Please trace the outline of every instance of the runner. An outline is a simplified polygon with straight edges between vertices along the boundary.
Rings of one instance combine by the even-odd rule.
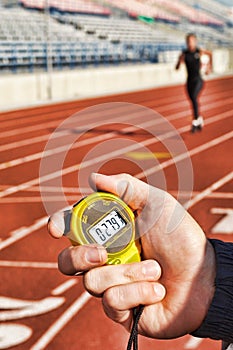
[[[209,63],[206,71],[206,75],[210,73],[212,69],[212,52],[198,48],[197,43],[197,38],[195,34],[191,33],[186,36],[187,49],[183,51],[179,58],[176,67],[177,71],[180,67],[181,63],[185,63],[187,71],[188,76],[186,85],[188,94],[193,106],[193,118],[191,132],[194,133],[197,131],[201,131],[203,127],[204,123],[203,117],[199,115],[199,110],[198,97],[203,87],[203,80],[200,73],[201,67],[201,56],[205,55],[209,56]]]

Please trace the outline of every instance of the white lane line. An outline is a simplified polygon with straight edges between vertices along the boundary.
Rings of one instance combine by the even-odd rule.
[[[33,225],[28,227],[22,228],[13,232],[13,236],[6,239],[2,242],[0,242],[0,250],[5,248],[35,231],[47,224],[48,217],[46,217],[37,221]],[[178,156],[174,158],[178,162],[184,159],[189,156],[194,155],[202,151],[206,150],[223,142],[227,140],[232,137],[233,131],[220,137],[208,142],[189,151],[189,154],[185,153]],[[187,203],[185,204],[188,209],[213,191],[217,189],[223,185],[221,184],[228,182],[221,179],[217,181],[219,185],[214,184],[211,186],[211,190],[208,189],[204,191],[206,193],[201,192]],[[162,167],[163,169],[169,166],[174,164],[174,162],[166,161],[161,164],[160,167],[153,167],[149,169],[150,173],[154,173],[160,171]],[[135,176],[139,178],[139,174],[142,178],[146,175],[144,173],[140,173]],[[233,172],[232,171],[230,178],[227,174],[227,180],[231,178]]]
[[[28,139],[21,140],[14,142],[8,144],[0,145],[0,152],[5,151],[9,151],[10,149],[17,148],[45,141],[47,141],[51,134],[51,133],[37,137],[33,137]],[[226,98],[228,99],[223,99],[223,100],[208,104],[209,105],[205,104],[202,108],[203,111],[211,110],[213,108],[218,107],[223,105],[223,103],[225,107],[227,104],[232,102],[232,98]],[[186,110],[166,117],[169,121],[175,120],[187,116],[187,112]],[[56,138],[61,137],[62,137],[69,134],[70,132],[65,131],[56,134]],[[125,115],[122,119],[122,117],[116,118],[114,119],[120,121],[121,119],[125,120]],[[86,122],[85,125],[83,126],[86,126]]]
[[[210,194],[206,196],[206,198],[223,199],[233,199],[233,193],[231,192],[213,192],[215,193],[210,193]],[[176,197],[179,193],[179,197],[181,198],[190,197],[190,192],[188,191],[183,191],[171,190],[173,191],[168,190],[168,192],[172,195]],[[195,196],[201,192],[199,191],[193,191],[192,194],[192,196]]]
[[[137,150],[144,146],[148,146],[159,142],[167,138],[174,136],[174,132],[172,131],[161,135],[159,140],[154,137],[139,143],[131,145],[95,158],[69,167],[62,170],[63,176],[73,172],[78,171],[80,167],[85,168],[102,161],[116,157],[122,154]],[[47,175],[36,178],[24,183],[6,189],[0,192],[0,198],[25,190],[37,184],[40,179],[40,183],[51,180],[60,176],[61,176],[61,170],[57,170],[57,171]],[[199,146],[191,151],[188,152],[190,156],[192,151],[194,155],[195,154],[209,148],[217,144],[226,140],[231,137],[232,132],[220,137],[203,145]],[[229,111],[213,117],[206,120],[206,125],[213,123],[221,119],[226,118],[232,115],[232,111]],[[164,162],[160,165],[161,169],[170,165],[175,161],[177,162],[187,158],[187,153],[178,156],[166,162]],[[146,176],[145,173],[153,173],[159,170],[159,166],[149,169],[143,174],[139,174],[142,178]],[[190,125],[179,128],[181,129],[176,130],[182,133],[189,131]],[[122,130],[128,130],[126,128]]]
[[[198,348],[198,347],[203,341],[203,339],[194,337],[190,337],[190,338],[184,346],[184,349],[190,350],[188,349],[194,349]]]
[[[42,336],[30,349],[31,350],[41,350],[46,348],[46,347],[54,338],[66,325],[85,305],[88,301],[92,298],[90,294],[86,292],[84,292],[63,314],[52,324]]]
[[[48,217],[43,217],[35,222],[33,225],[26,227],[20,228],[10,233],[11,236],[1,242],[0,243],[0,251],[5,248],[16,242],[21,239],[25,237],[33,232],[38,230],[46,225],[48,221]]]
[[[1,204],[5,204],[24,203],[41,203],[41,200],[42,201],[40,196],[36,197],[32,196],[34,197],[18,197],[2,198],[1,200]],[[233,199],[233,194],[232,192],[226,193],[228,192],[214,192],[206,196],[206,198],[223,199]],[[185,192],[182,191],[178,193],[177,191],[171,191],[167,191],[174,196],[178,195],[179,193],[179,198],[183,198],[190,197],[190,192]],[[55,202],[64,201],[64,197],[54,196],[50,196],[43,201],[47,202]],[[74,202],[76,202],[80,199],[78,191],[76,195],[66,195],[66,199],[69,201]],[[85,189],[85,194],[92,193],[93,191],[89,188],[90,189]],[[193,191],[191,196],[194,196],[201,192]]]
[[[233,209],[231,208],[212,208],[211,211],[212,214],[232,214]]]
[[[42,156],[45,157],[67,151],[70,147],[69,143],[51,150],[42,151],[29,155],[11,160],[6,162],[0,163],[0,170],[7,169],[11,167],[17,166],[22,164],[40,159]],[[75,142],[72,146],[72,150],[100,141],[112,138],[118,134],[117,130],[113,132],[103,135],[95,136],[84,140]],[[147,127],[160,124],[164,121],[160,119],[158,120],[153,119],[145,122],[138,125],[140,127]],[[121,132],[132,132],[138,130],[139,127],[131,126],[122,129]],[[125,121],[125,115],[115,118],[114,122],[108,122],[109,124],[119,122],[120,120]],[[134,118],[134,114],[138,118],[142,118],[139,116],[137,111],[126,115],[129,117]],[[174,115],[169,118],[170,121],[178,119],[180,113]],[[60,133],[55,133],[55,137],[63,137],[64,133],[62,132]],[[87,129],[90,129],[96,125],[96,121],[94,124],[89,124]],[[8,150],[7,145],[3,145],[2,147],[5,147],[6,150]],[[182,116],[186,114],[182,111]],[[80,125],[76,130],[80,129]],[[65,134],[68,134],[67,131]]]
[[[176,156],[169,160],[162,162],[162,163],[148,169],[147,170],[136,175],[136,177],[140,179],[153,174],[171,165],[173,165],[187,158],[195,155],[217,145],[230,139],[233,137],[233,131],[232,131],[217,138],[199,146],[193,149],[188,151],[187,153],[183,153],[177,156]]]
[[[2,198],[1,200],[1,204],[5,204],[28,203],[41,203],[42,201],[42,200],[40,196],[36,197],[35,196],[31,197],[14,197]],[[44,197],[43,202],[55,202],[64,201],[64,197],[58,196],[47,196],[47,198],[45,198]],[[72,201],[75,202],[79,200],[79,194],[71,196],[72,195],[67,195],[65,196],[66,200]],[[85,194],[93,192],[89,189],[89,192],[85,191]]]
[[[43,155],[43,157],[47,157],[56,154],[70,150],[70,144],[66,144],[57,148],[53,149],[42,151],[29,155],[12,160],[6,162],[0,163],[0,170],[7,169],[11,167],[23,164],[27,162],[34,161],[40,159]],[[72,150],[94,143],[112,138],[118,134],[118,130],[110,133],[106,133],[105,135],[101,135],[88,138],[84,140],[75,142],[72,146]],[[138,126],[132,126],[123,128],[120,132],[132,132],[138,130],[138,127],[147,127],[163,123],[162,119],[157,120],[153,119],[140,124]],[[108,122],[108,125],[113,124],[120,121],[120,120],[125,121],[125,115],[115,118],[114,122]],[[130,113],[126,116],[134,118],[134,114],[137,118],[141,118],[141,116],[138,116],[138,111]],[[88,129],[94,128],[97,124],[96,122],[88,125]],[[57,139],[60,135],[60,133],[55,133]],[[81,130],[79,125],[79,128],[75,129],[76,131]],[[61,136],[65,136],[61,132]]]
[[[219,214],[224,215],[222,219],[216,223],[214,227],[212,229],[211,233],[215,234],[219,233],[224,234],[232,234],[233,232],[233,208],[212,208],[211,211],[212,214]]]
[[[0,260],[0,267],[10,267],[23,268],[27,268],[46,269],[57,269],[58,267],[57,263],[41,262],[23,261],[16,261]]]
[[[47,215],[46,217],[43,217],[35,221],[35,223],[30,226],[26,227],[22,227],[9,233],[10,237],[9,237],[1,242],[0,243],[0,251],[13,244],[21,239],[38,230],[47,225],[48,219]],[[70,209],[70,207],[66,207],[61,210],[65,210]]]
[[[17,124],[22,124],[22,121],[25,121],[26,123],[31,122],[40,122],[40,121],[45,119],[45,115],[49,114],[53,115],[57,113],[61,114],[62,112],[62,116],[59,119],[63,118],[63,115],[66,114],[71,111],[72,115],[74,110],[83,111],[87,108],[88,108],[88,106],[84,107],[77,106],[73,107],[69,107],[62,110],[57,110],[50,112],[43,113],[43,114],[40,112],[35,115],[29,117],[17,118],[14,117],[13,119],[1,121],[1,127],[8,128],[12,125],[14,126]],[[207,101],[216,99],[215,98],[215,96],[219,98],[219,97],[226,96],[229,91],[229,89],[224,90],[226,91],[218,92],[213,92],[203,96],[202,99],[203,104],[205,105]],[[168,98],[169,97],[161,98],[159,99],[160,105],[164,102],[165,105],[168,105],[170,102],[177,101],[178,98],[180,98],[180,94],[176,96],[172,95]],[[151,102],[151,100],[145,100],[147,101],[142,100],[144,101],[140,101],[136,102],[139,104],[143,103],[143,104]]]
[[[80,281],[76,278],[77,279],[72,278],[74,279],[70,279],[66,281],[51,291],[51,294],[55,296],[56,296],[60,295],[64,293],[75,285],[79,283],[77,282]]]
[[[189,209],[202,200],[206,197],[210,195],[210,194],[218,189],[233,179],[233,171],[231,172],[208,187],[203,191],[198,194],[184,205],[185,209]]]
[[[51,134],[50,132],[49,134],[47,134],[30,138],[12,142],[7,144],[7,143],[2,144],[4,145],[0,145],[0,152],[7,151],[11,149],[18,148],[34,144],[38,143],[42,143],[44,141],[48,141],[49,138]],[[70,131],[63,131],[65,132],[56,133],[58,134],[54,135],[54,138],[57,138],[66,136],[70,134]]]
[[[55,186],[40,186],[42,187],[37,186],[33,186],[24,191],[29,192],[40,192],[41,190],[46,191],[49,193],[57,193],[60,188]],[[77,194],[85,192],[90,192],[90,188],[88,187],[64,187],[66,186],[62,187],[64,193],[68,193]],[[9,185],[0,185],[0,189],[6,189],[10,187]]]

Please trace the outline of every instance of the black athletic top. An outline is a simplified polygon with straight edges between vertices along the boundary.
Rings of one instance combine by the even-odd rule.
[[[200,74],[201,62],[200,57],[201,57],[199,48],[197,48],[194,52],[188,51],[190,50],[185,50],[183,51],[185,62],[186,67],[188,75],[188,80],[191,80],[202,76]]]

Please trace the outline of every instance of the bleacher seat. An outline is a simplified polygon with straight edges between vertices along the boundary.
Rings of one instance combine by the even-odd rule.
[[[227,25],[230,18],[225,6],[219,3],[216,8],[218,13],[215,13],[213,3],[217,0],[198,0],[199,8],[196,9],[196,0],[176,0],[172,1],[164,0],[131,0],[127,1],[119,0],[105,0],[105,6],[100,5],[97,0],[48,0],[50,11],[44,9],[45,5],[45,0],[21,0],[22,7],[37,8],[41,11],[35,10],[31,11],[21,7],[1,8],[0,35],[0,69],[8,71],[46,69],[48,53],[50,53],[53,66],[57,69],[68,68],[74,68],[80,66],[104,64],[114,64],[136,62],[173,62],[184,45],[184,32],[196,32],[200,39],[200,44],[206,45],[210,42],[212,46],[232,46],[233,40],[232,29]],[[202,14],[198,21],[193,20],[197,13]],[[116,10],[121,11],[114,15]]]

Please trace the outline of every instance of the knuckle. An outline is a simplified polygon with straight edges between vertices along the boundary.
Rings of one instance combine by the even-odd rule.
[[[96,276],[95,275],[94,270],[91,270],[86,273],[85,274],[83,278],[83,282],[86,290],[92,294],[97,292],[96,280]]]
[[[121,288],[119,287],[114,287],[116,288],[111,288],[107,290],[104,294],[104,304],[107,305],[108,308],[113,309],[118,309],[124,299],[123,294],[122,296]]]
[[[141,270],[139,268],[138,264],[134,264],[133,266],[132,263],[129,267],[128,265],[124,273],[124,277],[130,282],[133,282],[138,280],[141,275]]]
[[[145,300],[149,300],[151,297],[152,289],[151,291],[152,287],[151,285],[152,284],[144,282],[146,283],[139,283],[137,287],[137,292],[139,301],[140,299]]]
[[[104,287],[103,282],[101,282],[100,274],[99,273],[98,269],[93,269],[91,270],[90,270],[86,273],[85,274],[83,278],[83,283],[86,290],[91,294],[97,297],[100,297],[104,291]]]

